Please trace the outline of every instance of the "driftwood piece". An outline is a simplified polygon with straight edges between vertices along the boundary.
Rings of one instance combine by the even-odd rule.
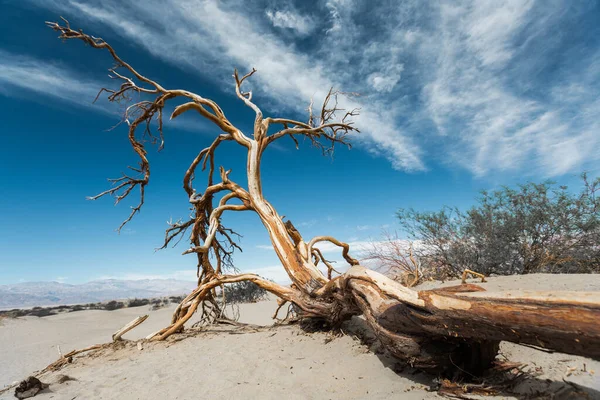
[[[148,315],[144,315],[138,317],[127,324],[120,329],[112,335],[112,340],[114,341],[121,340],[122,335],[123,335],[129,331],[136,327],[145,321],[148,317]]]

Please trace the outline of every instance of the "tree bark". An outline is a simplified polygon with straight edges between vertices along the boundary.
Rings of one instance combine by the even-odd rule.
[[[395,282],[361,267],[353,267],[344,277],[359,307],[377,336],[395,356],[407,361],[416,367],[434,370],[460,368],[472,373],[479,373],[491,364],[496,355],[500,340],[528,344],[561,352],[600,359],[600,293],[556,292],[509,292],[489,293],[478,286],[469,284],[441,289],[415,292],[402,287]]]

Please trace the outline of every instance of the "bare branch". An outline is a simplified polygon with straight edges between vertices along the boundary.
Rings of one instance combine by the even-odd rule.
[[[165,237],[163,245],[157,250],[161,249],[165,249],[174,238],[180,236],[179,240],[177,241],[176,245],[182,240],[183,236],[190,226],[191,226],[195,223],[195,219],[191,219],[183,223],[180,221],[173,223],[170,221],[166,222],[170,226],[165,232]]]
[[[232,198],[238,196],[234,193],[230,193],[223,197],[218,207],[213,210],[209,217],[210,225],[204,244],[200,246],[196,246],[185,251],[183,255],[194,253],[207,253],[211,247],[212,243],[220,225],[220,218],[223,212],[228,210],[231,211],[241,211],[250,210],[251,208],[243,204],[241,205],[236,205],[226,204],[227,201]]]
[[[206,296],[214,288],[224,284],[245,281],[249,281],[287,301],[292,302],[302,308],[308,315],[313,311],[311,301],[308,297],[304,296],[292,288],[279,285],[273,282],[266,280],[255,274],[241,274],[239,275],[228,275],[216,276],[208,282],[201,285],[183,300],[176,311],[179,317],[168,327],[160,331],[153,335],[153,340],[161,340],[180,330],[187,321],[194,313]]]
[[[210,146],[202,150],[194,160],[184,175],[183,185],[185,190],[191,198],[194,193],[194,191],[191,185],[194,178],[195,171],[200,162],[202,162],[202,170],[205,171],[207,162],[210,161],[210,167],[208,175],[208,186],[213,185],[214,161],[214,153],[219,144],[224,141],[233,140],[233,136],[230,134],[220,134],[213,142]]]
[[[346,139],[347,134],[354,131],[359,132],[353,125],[351,118],[359,114],[357,109],[347,111],[338,107],[338,97],[342,92],[334,91],[332,87],[328,93],[321,108],[319,121],[315,123],[315,117],[313,111],[313,102],[312,98],[308,108],[309,116],[308,123],[301,122],[296,120],[281,118],[269,118],[265,119],[265,125],[280,124],[285,128],[267,137],[265,146],[282,137],[289,136],[298,144],[297,140],[293,135],[299,135],[308,138],[315,147],[320,148],[324,155],[332,155],[336,144],[341,144],[351,148],[350,144]],[[337,112],[344,112],[343,118],[337,120]]]
[[[249,107],[254,110],[256,115],[255,122],[254,130],[255,140],[261,140],[265,133],[266,135],[266,130],[262,129],[261,124],[263,119],[263,115],[261,111],[257,105],[252,102],[252,92],[243,92],[241,87],[244,81],[255,73],[256,69],[253,68],[251,72],[248,73],[241,78],[239,76],[237,69],[234,70],[234,77],[236,85],[236,93],[239,98]]]
[[[101,38],[97,38],[83,33],[83,30],[76,31],[70,28],[68,21],[61,17],[66,24],[62,26],[55,22],[46,21],[47,26],[56,31],[60,32],[59,38],[64,40],[71,39],[80,39],[85,43],[95,48],[104,49],[108,50],[116,62],[118,67],[123,67],[130,71],[137,79],[150,85],[160,92],[165,92],[164,88],[154,81],[147,78],[139,73],[130,65],[121,59],[116,53],[112,47]],[[114,74],[114,69],[112,70]]]
[[[330,281],[332,278],[332,272],[336,272],[337,274],[341,274],[340,272],[335,269],[332,265],[333,261],[326,260],[322,253],[320,249],[316,248],[312,248],[312,254],[315,258],[315,265],[317,265],[319,261],[326,265],[328,272],[327,277]]]
[[[123,119],[129,126],[129,138],[133,148],[140,158],[139,173],[144,176],[140,178],[133,178],[126,175],[113,181],[117,186],[89,199],[95,199],[107,195],[115,195],[117,203],[130,194],[134,187],[140,186],[140,200],[137,206],[133,207],[129,216],[118,229],[119,230],[139,212],[144,202],[144,193],[150,177],[150,170],[144,146],[140,140],[136,139],[136,130],[139,125],[144,125],[143,135],[149,137],[153,143],[159,143],[159,150],[164,147],[163,124],[163,110],[166,101],[178,97],[185,97],[192,101],[177,107],[171,116],[173,118],[188,110],[193,109],[218,126],[225,134],[220,136],[211,147],[199,155],[199,159],[193,163],[184,179],[184,186],[190,196],[192,191],[190,183],[196,166],[205,155],[204,166],[210,157],[211,169],[209,176],[209,186],[212,179],[214,149],[222,140],[233,140],[249,148],[250,140],[239,129],[235,128],[225,116],[222,110],[215,102],[185,90],[167,90],[155,81],[144,76],[118,56],[114,49],[102,39],[86,34],[81,30],[76,31],[71,28],[67,20],[63,19],[64,25],[53,22],[46,22],[47,26],[60,33],[59,38],[64,39],[78,39],[94,48],[108,50],[116,64],[110,71],[110,78],[123,82],[118,90],[102,88],[97,95],[96,99],[104,92],[108,94],[108,100],[112,102],[131,101],[131,93],[157,95],[153,100],[146,100],[137,102],[127,107]],[[116,70],[124,67],[133,77],[149,87],[138,86],[133,79]],[[159,135],[157,139],[151,132],[151,123],[155,118],[157,122]]]
[[[204,117],[212,122],[219,127],[222,131],[231,135],[233,139],[240,144],[248,147],[250,143],[249,139],[227,119],[222,111],[214,101],[203,98],[200,96],[190,92],[181,90],[173,90],[168,91],[175,96],[184,96],[192,99],[193,101],[186,103],[175,108],[170,118],[173,119],[187,111],[194,110]],[[213,112],[208,111],[204,106],[211,108]]]
[[[314,245],[319,242],[326,241],[332,243],[337,246],[341,247],[343,249],[342,254],[344,258],[350,265],[354,266],[355,265],[359,265],[359,261],[349,256],[349,245],[334,238],[330,236],[317,236],[310,240],[307,246],[308,254],[312,254]]]

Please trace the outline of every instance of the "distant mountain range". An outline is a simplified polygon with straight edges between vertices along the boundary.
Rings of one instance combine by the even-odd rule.
[[[8,309],[41,306],[48,306],[72,304],[80,304],[131,298],[146,298],[187,294],[196,287],[196,282],[169,279],[122,280],[112,279],[105,279],[75,285],[55,282],[31,282],[8,285],[0,285],[0,309]]]

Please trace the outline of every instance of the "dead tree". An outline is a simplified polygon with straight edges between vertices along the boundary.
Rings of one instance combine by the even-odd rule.
[[[276,141],[290,139],[297,144],[299,138],[307,139],[326,154],[332,152],[335,145],[347,145],[347,134],[355,130],[351,120],[357,111],[342,111],[337,102],[339,93],[331,90],[318,112],[310,106],[307,122],[284,118],[266,117],[254,102],[252,92],[245,92],[242,84],[257,71],[241,76],[234,72],[236,96],[256,114],[252,135],[248,135],[232,124],[223,111],[214,101],[185,90],[168,89],[143,75],[119,57],[105,40],[72,29],[65,20],[64,24],[48,23],[64,40],[78,39],[94,48],[108,50],[116,65],[111,71],[112,78],[122,83],[117,90],[103,89],[111,102],[126,100],[135,94],[147,99],[127,106],[124,119],[128,126],[129,140],[140,161],[138,167],[130,169],[135,173],[114,180],[114,187],[93,198],[114,195],[118,203],[136,188],[140,190],[140,201],[123,224],[129,222],[144,204],[144,192],[150,178],[150,167],[142,141],[145,134],[162,144],[163,112],[166,102],[177,99],[186,101],[174,109],[171,119],[187,112],[195,112],[222,131],[210,146],[200,151],[184,175],[183,186],[194,213],[190,220],[173,223],[166,232],[165,245],[178,238],[189,229],[191,246],[184,254],[195,254],[198,260],[198,287],[183,300],[174,313],[171,324],[154,335],[155,340],[164,339],[181,330],[192,315],[202,306],[215,307],[215,289],[231,282],[250,281],[296,306],[302,318],[319,320],[333,328],[353,316],[362,314],[383,344],[392,354],[416,367],[433,370],[460,369],[477,372],[491,364],[502,340],[553,349],[557,351],[600,359],[600,293],[534,292],[489,293],[474,284],[427,291],[414,291],[374,271],[362,267],[349,253],[349,245],[329,236],[318,236],[306,241],[289,221],[285,222],[263,195],[260,164],[263,153]],[[292,282],[291,286],[282,286],[252,274],[224,274],[224,267],[236,245],[233,232],[220,224],[222,213],[249,211],[257,214],[268,233],[277,256]],[[229,170],[219,167],[218,182],[215,178],[215,150],[227,142],[247,149],[247,180],[244,187],[229,178]],[[318,246],[326,241],[338,246],[350,267],[346,273],[331,278],[331,268],[322,256]],[[207,170],[207,184],[202,193],[193,187],[193,179],[199,167]],[[320,262],[325,263],[330,272],[328,277],[317,267]],[[153,136],[151,128],[155,121],[159,136]]]

